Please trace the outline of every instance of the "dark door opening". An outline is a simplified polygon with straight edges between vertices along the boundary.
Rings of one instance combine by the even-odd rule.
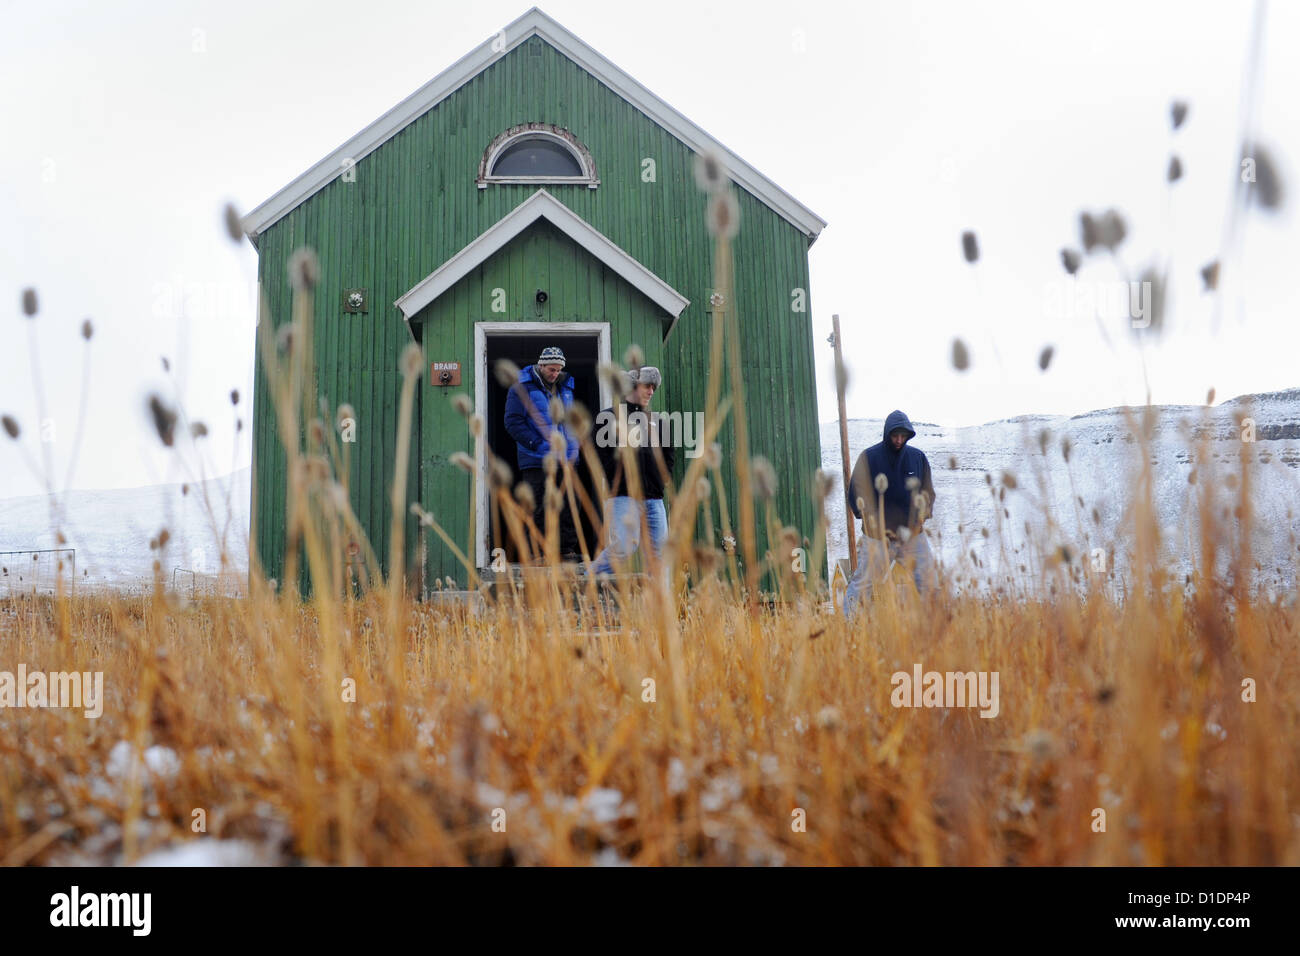
[[[487,438],[490,451],[509,465],[512,471],[512,488],[521,481],[516,444],[505,429],[504,418],[507,389],[497,381],[494,371],[497,360],[507,358],[522,370],[535,363],[544,347],[555,346],[562,350],[566,358],[565,373],[574,378],[574,401],[587,409],[593,419],[600,408],[600,391],[597,373],[599,341],[598,336],[567,333],[549,333],[505,334],[493,332],[486,336]],[[488,539],[488,559],[490,564],[494,548],[504,548],[507,562],[516,563],[522,561],[518,549],[505,528],[493,529],[492,510],[490,503],[484,532]],[[591,521],[579,497],[580,533],[592,557],[596,555],[601,525]],[[603,515],[603,503],[596,498],[595,486],[584,459],[581,455],[575,465],[575,469],[597,514]]]

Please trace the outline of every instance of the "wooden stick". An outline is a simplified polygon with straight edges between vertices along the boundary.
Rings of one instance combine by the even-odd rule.
[[[838,314],[832,314],[833,326],[832,343],[835,355],[835,374],[838,408],[843,481],[846,500],[846,518],[851,569],[856,571],[857,564],[854,520],[852,508],[847,499],[851,493],[850,480],[849,448],[847,430],[845,391],[845,378],[841,346],[840,322]]]

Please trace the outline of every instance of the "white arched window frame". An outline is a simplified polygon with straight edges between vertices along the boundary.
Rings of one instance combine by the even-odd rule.
[[[595,163],[590,151],[567,130],[550,124],[528,123],[510,128],[496,137],[483,153],[476,182],[479,189],[485,189],[490,184],[556,184],[585,185],[591,189],[597,188],[600,182],[597,175]],[[505,151],[521,142],[534,139],[542,139],[560,146],[571,155],[583,173],[576,176],[543,175],[539,176],[496,176],[490,172]]]

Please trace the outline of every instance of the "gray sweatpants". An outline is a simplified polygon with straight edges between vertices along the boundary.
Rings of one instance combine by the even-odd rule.
[[[922,533],[914,535],[905,543],[896,539],[887,541],[862,535],[858,539],[857,567],[845,590],[844,613],[847,619],[852,617],[860,601],[870,597],[875,583],[884,579],[891,560],[910,570],[919,595],[923,596],[937,585],[937,567],[926,536]]]

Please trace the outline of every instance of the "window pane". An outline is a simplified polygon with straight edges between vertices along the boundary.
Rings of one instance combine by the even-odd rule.
[[[571,153],[559,144],[547,139],[524,139],[510,146],[498,157],[490,174],[494,176],[524,176],[569,177],[584,176],[584,171]]]

